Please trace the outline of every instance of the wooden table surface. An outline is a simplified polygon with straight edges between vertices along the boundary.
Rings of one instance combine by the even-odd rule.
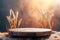
[[[30,38],[24,39],[26,38],[22,39],[24,38],[15,38],[7,37],[5,36],[9,34],[6,32],[2,32],[4,33],[0,32],[0,40],[36,40],[37,39],[29,39]],[[39,37],[37,40],[59,40],[60,40],[60,32],[53,31],[53,32],[50,36],[50,37],[45,39],[45,38],[40,39]]]

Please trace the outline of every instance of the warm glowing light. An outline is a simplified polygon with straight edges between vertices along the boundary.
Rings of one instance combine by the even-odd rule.
[[[20,10],[22,10],[24,12],[25,10],[28,15],[31,19],[32,20],[32,26],[36,27],[35,26],[38,26],[43,28],[47,28],[48,27],[48,28],[51,28],[53,26],[52,23],[54,23],[52,22],[52,17],[54,17],[54,11],[55,11],[55,7],[54,7],[55,6],[55,3],[54,0],[20,0],[20,2],[19,2],[20,4],[18,4],[19,5]],[[34,25],[36,25],[34,26]]]
[[[19,21],[18,18],[18,11],[16,11],[16,15],[15,15],[13,10],[11,8],[10,10],[10,16],[7,16],[7,19],[10,25],[10,29],[16,28],[19,27],[22,21],[22,17]]]

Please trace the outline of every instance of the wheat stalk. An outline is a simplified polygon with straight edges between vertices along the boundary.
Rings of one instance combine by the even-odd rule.
[[[11,8],[10,10],[10,16],[7,16],[7,19],[9,23],[10,27],[10,29],[16,28],[19,27],[22,21],[22,17],[19,21],[18,18],[18,11],[16,11],[16,16],[13,10]]]

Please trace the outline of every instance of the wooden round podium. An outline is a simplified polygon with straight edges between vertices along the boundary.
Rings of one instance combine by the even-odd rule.
[[[14,29],[9,29],[9,34],[10,36],[14,36],[21,37],[19,36],[24,37],[38,37],[45,36],[49,36],[51,33],[51,29],[43,28],[18,28]]]

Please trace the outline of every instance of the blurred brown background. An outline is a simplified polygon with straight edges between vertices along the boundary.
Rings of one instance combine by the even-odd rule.
[[[32,22],[32,21],[29,21],[34,19],[28,16],[26,8],[20,9],[18,5],[18,2],[20,3],[21,0],[19,1],[19,0],[0,0],[0,31],[6,31],[6,27],[8,27],[9,25],[7,19],[6,19],[6,16],[8,16],[9,15],[9,11],[12,8],[15,12],[17,10],[19,11],[19,18],[23,18],[23,21],[20,27],[39,27],[39,24],[37,25],[38,22],[35,22],[35,21]],[[55,12],[54,12],[55,16],[53,20],[54,20],[54,23],[55,23],[53,27],[53,30],[60,31],[60,1],[59,0],[56,1],[56,0],[53,1],[56,3],[55,9],[56,8]],[[22,7],[22,5],[21,6]],[[23,9],[25,9],[23,10]],[[19,4],[20,5],[20,4]],[[27,21],[27,22],[26,21]],[[34,23],[35,22],[35,23]],[[33,24],[32,23],[33,23]],[[33,25],[33,26],[32,26]]]

